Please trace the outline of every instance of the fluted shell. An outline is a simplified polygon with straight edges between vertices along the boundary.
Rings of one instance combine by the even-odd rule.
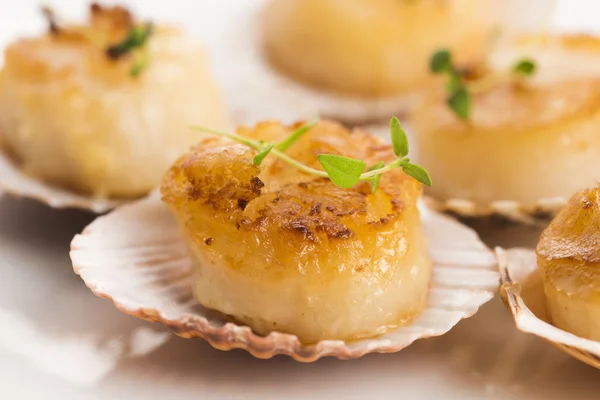
[[[517,327],[520,331],[532,334],[548,341],[568,354],[593,367],[600,368],[600,342],[586,339],[560,329],[551,324],[546,313],[544,287],[541,275],[537,265],[536,255],[533,250],[516,248],[507,250],[496,248],[496,254],[499,264],[502,284],[501,289],[502,297],[513,316]]]
[[[534,1],[527,4],[527,13],[522,12],[524,5],[519,1],[498,2],[492,1],[430,1],[406,2],[389,0],[340,2],[333,1],[263,0],[246,6],[232,31],[222,38],[222,60],[236,58],[236,65],[225,65],[222,71],[231,107],[238,123],[251,124],[272,117],[287,122],[304,119],[316,114],[354,124],[376,121],[407,112],[421,97],[422,91],[429,85],[428,58],[438,47],[454,45],[464,53],[464,60],[470,62],[481,59],[484,46],[495,27],[502,25],[505,33],[535,29],[546,23],[555,6],[555,0]],[[312,77],[312,84],[287,72],[291,67],[303,70]],[[268,46],[278,48],[279,63],[273,62]],[[471,15],[466,27],[459,27],[463,15]],[[344,91],[338,86],[355,88]],[[288,68],[281,68],[284,62]]]
[[[128,315],[165,324],[178,335],[185,338],[202,337],[216,348],[223,350],[244,349],[259,358],[269,358],[279,354],[288,355],[299,361],[310,362],[325,356],[332,356],[342,359],[356,358],[372,352],[397,352],[419,339],[442,335],[448,331],[462,319],[470,317],[496,293],[499,279],[493,254],[479,239],[475,232],[448,217],[435,213],[423,206],[421,211],[423,228],[428,239],[433,266],[433,276],[426,309],[413,323],[377,337],[351,342],[325,340],[312,345],[304,345],[293,335],[275,332],[263,337],[253,333],[250,328],[229,322],[223,315],[201,307],[194,298],[192,292],[192,263],[175,219],[156,194],[143,200],[125,205],[107,215],[100,217],[74,238],[71,247],[71,257],[75,271],[97,296],[112,300],[117,308]]]
[[[0,190],[5,192],[14,196],[28,198],[44,203],[53,208],[77,208],[87,210],[96,213],[103,213],[110,210],[123,203],[123,200],[116,200],[96,198],[80,194],[48,184],[40,180],[34,178],[21,171],[7,155],[0,151]]]

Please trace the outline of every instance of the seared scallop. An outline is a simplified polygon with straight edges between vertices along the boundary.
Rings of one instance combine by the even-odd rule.
[[[5,50],[5,64],[0,74],[0,135],[3,148],[26,173],[42,181],[80,193],[98,197],[125,198],[142,196],[159,184],[160,176],[177,157],[198,139],[198,133],[190,131],[189,123],[201,123],[225,128],[228,124],[202,48],[176,29],[136,21],[128,11],[119,7],[105,8],[92,4],[88,25],[62,25],[53,20],[47,33],[37,37],[18,39]]]
[[[484,58],[494,30],[506,17],[511,6],[486,0],[444,0],[440,1],[420,0],[272,0],[265,11],[264,20],[264,46],[266,57],[277,69],[290,76],[317,88],[341,94],[364,97],[393,96],[411,94],[431,81],[427,68],[428,56],[439,47],[448,47],[454,50],[459,62],[468,64],[477,63]]]
[[[543,279],[546,297],[547,310],[554,325],[576,335],[593,340],[600,340],[600,185],[575,194],[543,233],[536,250],[538,263]]]
[[[431,266],[422,230],[417,202],[422,185],[398,169],[382,175],[379,189],[373,193],[365,181],[350,189],[338,188],[327,179],[306,174],[274,157],[267,157],[259,168],[252,163],[257,151],[241,145],[210,138],[202,141],[173,165],[164,178],[161,190],[163,198],[180,224],[196,269],[194,288],[195,297],[203,306],[220,311],[249,326],[261,335],[276,331],[297,335],[302,342],[311,343],[324,339],[352,340],[377,335],[412,321],[424,309],[431,273]],[[391,148],[361,131],[350,132],[336,122],[320,122],[303,136],[286,154],[312,168],[320,168],[316,155],[331,153],[364,160],[369,164],[395,160]],[[272,141],[282,140],[298,127],[265,121],[254,128],[240,128],[237,133],[251,138]]]
[[[494,203],[511,202],[526,210],[535,212],[540,204],[555,202],[564,204],[572,193],[594,184],[598,178],[598,161],[600,157],[600,137],[597,133],[600,128],[600,80],[589,78],[541,83],[529,82],[504,82],[472,96],[471,115],[467,121],[460,120],[447,106],[445,96],[433,96],[412,114],[416,156],[437,179],[437,183],[427,194],[444,202],[463,200],[473,204],[477,212],[487,212]],[[538,66],[541,72],[543,64]]]

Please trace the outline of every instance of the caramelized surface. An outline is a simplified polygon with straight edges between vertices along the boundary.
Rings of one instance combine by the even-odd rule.
[[[382,175],[379,191],[372,195],[368,184],[362,183],[349,190],[336,187],[329,180],[307,175],[269,155],[261,167],[254,166],[252,162],[255,151],[244,146],[213,139],[206,139],[173,165],[163,180],[162,190],[163,198],[182,225],[199,272],[195,294],[202,304],[234,316],[264,334],[274,329],[298,334],[305,342],[328,338],[355,338],[376,334],[410,320],[420,311],[426,295],[430,272],[416,204],[421,185],[398,169]],[[394,159],[390,147],[359,131],[349,132],[335,122],[321,122],[285,153],[315,168],[320,168],[316,156],[322,153],[332,153],[363,159],[369,165]],[[283,139],[297,127],[285,127],[273,122],[265,122],[253,129],[243,128],[238,131],[243,135],[268,141]]]
[[[165,200],[187,221],[187,228],[200,233],[206,225],[219,226],[235,232],[237,238],[262,253],[267,248],[274,253],[267,256],[273,260],[291,258],[296,260],[288,264],[301,266],[317,255],[315,269],[321,264],[336,264],[335,269],[344,269],[342,264],[334,263],[340,251],[353,253],[362,258],[369,254],[378,253],[378,241],[387,239],[386,232],[406,233],[400,223],[403,213],[415,212],[415,202],[420,190],[419,184],[400,170],[382,175],[379,191],[372,195],[370,187],[365,181],[352,190],[338,188],[327,179],[307,175],[273,157],[267,159],[263,168],[255,167],[252,162],[255,151],[239,144],[225,144],[214,139],[207,139],[173,166],[163,182],[162,192]],[[391,148],[360,132],[350,134],[337,124],[324,121],[306,134],[302,141],[290,149],[286,154],[318,169],[317,153],[333,153],[364,159],[370,165],[382,160],[393,161]],[[240,132],[244,135],[268,141],[285,138],[293,130],[274,123],[262,123],[254,131],[243,128]],[[204,245],[205,236],[195,238],[197,245]],[[220,248],[219,241],[213,237],[211,248]],[[277,270],[277,263],[263,266],[268,270]],[[400,235],[388,237],[398,244]],[[362,268],[374,268],[374,264],[366,263]],[[355,260],[348,259],[349,265],[356,264]],[[236,264],[244,264],[242,257]],[[254,264],[253,269],[262,267]]]
[[[549,282],[558,289],[574,295],[588,293],[598,295],[600,301],[600,186],[584,191],[575,195],[564,209],[560,212],[541,236],[537,251],[539,264]]]
[[[538,265],[543,275],[549,311],[554,323],[559,327],[583,337],[600,340],[600,186],[579,193],[572,197],[567,206],[562,210],[543,233],[537,248]]]

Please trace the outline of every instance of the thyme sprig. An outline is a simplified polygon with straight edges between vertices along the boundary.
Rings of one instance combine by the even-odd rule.
[[[430,60],[430,71],[435,74],[441,74],[447,76],[447,81],[446,88],[448,93],[447,104],[450,108],[460,119],[465,120],[469,119],[472,111],[472,95],[484,92],[503,82],[519,81],[534,74],[536,70],[536,64],[531,59],[523,58],[516,63],[507,71],[496,72],[489,74],[483,78],[470,82],[466,82],[461,72],[453,63],[451,52],[445,48],[434,53]]]
[[[317,124],[318,120],[314,119],[303,125],[282,141],[277,143],[254,140],[233,133],[217,131],[203,126],[194,126],[193,129],[228,138],[255,149],[258,153],[254,156],[253,163],[257,166],[261,164],[268,155],[272,155],[305,173],[315,176],[328,178],[336,185],[343,188],[351,188],[361,181],[368,181],[371,185],[373,193],[377,190],[379,183],[382,174],[400,167],[405,173],[423,184],[431,186],[432,182],[428,172],[422,166],[412,163],[407,156],[409,152],[409,146],[406,134],[402,128],[398,119],[395,117],[390,120],[390,131],[393,151],[397,159],[386,165],[384,161],[368,167],[364,161],[333,154],[319,154],[317,158],[323,170],[312,168],[289,156],[284,152]]]
[[[120,42],[107,47],[106,52],[107,55],[110,59],[117,60],[137,50],[141,50],[135,59],[130,70],[130,75],[133,77],[137,77],[146,68],[149,61],[148,49],[147,47],[149,38],[152,34],[154,29],[154,25],[150,22],[140,26],[132,26],[127,36]]]

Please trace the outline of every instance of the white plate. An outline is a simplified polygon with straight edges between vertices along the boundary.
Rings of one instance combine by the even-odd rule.
[[[423,341],[398,354],[372,355],[353,361],[325,359],[308,366],[283,357],[264,361],[255,359],[241,351],[224,353],[213,349],[204,341],[179,339],[165,332],[160,326],[135,320],[120,313],[105,301],[95,298],[72,271],[67,251],[71,238],[93,219],[92,215],[74,211],[57,211],[32,202],[4,197],[0,204],[0,399],[123,400],[205,399],[218,398],[236,399],[377,398],[436,399],[595,399],[600,391],[599,373],[532,336],[517,332],[511,317],[498,299],[488,304],[474,317],[460,324],[444,337]],[[186,22],[194,34],[213,40],[226,28],[227,12],[243,13],[248,0],[137,0],[138,9],[144,3],[144,13]],[[39,28],[40,19],[36,15],[37,0],[0,0],[0,42],[5,42],[9,35]],[[487,236],[490,245],[523,246],[535,243],[535,231],[523,232],[510,227]],[[72,14],[85,4],[85,0],[54,0],[53,5]],[[596,0],[565,0],[566,9],[592,4]],[[589,22],[593,22],[599,13],[583,10]]]

